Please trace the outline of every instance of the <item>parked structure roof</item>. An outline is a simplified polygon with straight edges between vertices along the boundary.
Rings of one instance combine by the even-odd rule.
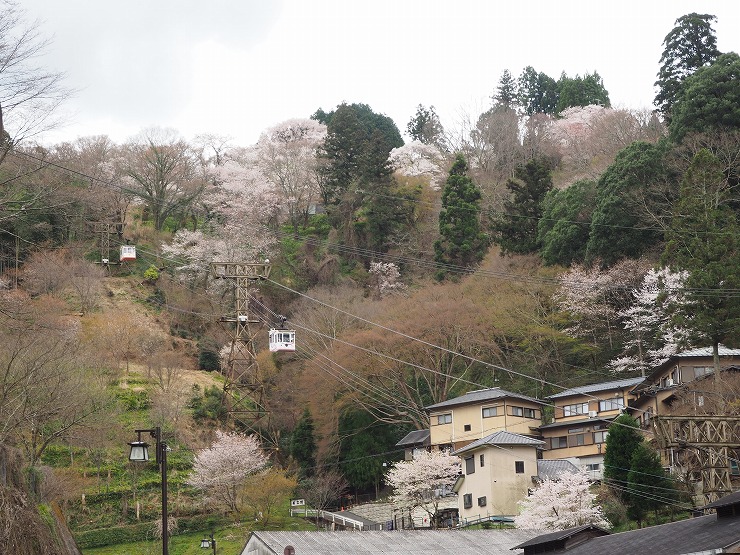
[[[402,447],[409,447],[417,445],[421,445],[426,446],[430,445],[430,432],[429,428],[424,430],[415,430],[410,432],[399,441],[395,446]]]
[[[472,391],[458,397],[451,399],[425,407],[425,411],[439,410],[437,409],[452,407],[460,405],[490,401],[506,398],[521,399],[533,402],[541,405],[544,404],[541,400],[527,396],[497,388],[484,389]]]

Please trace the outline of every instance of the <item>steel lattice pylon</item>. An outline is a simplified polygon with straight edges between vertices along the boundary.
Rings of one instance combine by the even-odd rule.
[[[740,417],[712,416],[660,416],[653,419],[657,442],[661,448],[684,448],[701,470],[704,487],[704,495],[708,504],[723,496],[732,492],[730,477],[730,450],[740,449]]]
[[[250,290],[254,282],[268,278],[271,268],[269,263],[251,263],[217,262],[211,264],[213,277],[233,281],[235,285],[235,314],[221,317],[220,321],[228,326],[232,340],[226,372],[226,381],[223,389],[227,395],[228,408],[230,416],[250,428],[267,414],[262,403],[264,388],[259,378],[259,367],[257,361],[254,340],[256,333],[250,325],[260,323],[259,319],[252,317],[250,310]]]

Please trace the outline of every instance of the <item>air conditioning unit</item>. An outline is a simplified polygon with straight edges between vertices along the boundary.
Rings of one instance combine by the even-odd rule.
[[[670,378],[669,378],[667,379],[666,380],[666,387],[670,387],[674,385],[674,380]]]
[[[593,418],[597,417],[597,411],[589,411],[588,414],[589,418]]]

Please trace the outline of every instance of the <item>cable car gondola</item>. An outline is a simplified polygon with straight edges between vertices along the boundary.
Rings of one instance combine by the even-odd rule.
[[[132,245],[121,245],[120,249],[119,262],[133,261],[137,260],[136,259],[136,247]]]
[[[295,330],[279,329],[269,329],[269,349],[271,352],[288,351],[295,351],[296,347],[295,342]]]
[[[281,328],[271,328],[269,331],[269,349],[272,352],[287,351],[296,351],[295,336],[295,330],[286,329],[286,319],[284,316],[280,316],[281,324]]]

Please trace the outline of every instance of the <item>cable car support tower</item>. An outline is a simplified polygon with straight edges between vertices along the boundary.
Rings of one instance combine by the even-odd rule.
[[[263,404],[264,387],[260,380],[255,344],[256,328],[260,320],[250,312],[251,289],[258,281],[268,279],[271,268],[269,261],[258,263],[215,262],[211,264],[212,276],[217,279],[225,279],[235,282],[235,314],[222,316],[220,320],[231,334],[232,341],[225,374],[226,380],[224,387],[229,415],[250,429],[267,414]]]

